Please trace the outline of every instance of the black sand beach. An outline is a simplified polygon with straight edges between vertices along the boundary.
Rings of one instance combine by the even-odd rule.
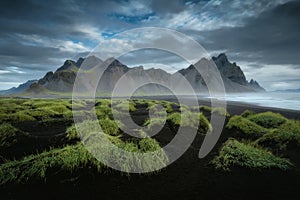
[[[197,136],[192,145],[185,153],[182,157],[169,166],[158,173],[138,175],[139,174],[122,175],[118,172],[112,170],[112,172],[107,174],[100,174],[96,176],[87,169],[81,169],[81,173],[77,175],[71,180],[62,180],[55,177],[48,179],[46,183],[42,182],[38,182],[28,185],[24,184],[20,184],[3,187],[0,190],[1,199],[109,199],[298,199],[300,192],[299,187],[300,173],[299,169],[300,159],[300,152],[296,152],[293,158],[298,167],[290,171],[270,170],[235,169],[230,172],[221,172],[210,166],[210,162],[217,153],[223,143],[230,137],[234,137],[236,135],[225,127],[217,144],[209,155],[202,159],[198,158],[199,149],[203,141],[203,136]],[[260,107],[247,104],[228,102],[227,109],[231,116],[243,113],[246,109],[258,112],[270,111],[280,113],[284,116],[293,119],[300,119],[300,112],[298,111]],[[146,116],[142,113],[135,113],[132,117],[137,121],[144,119]],[[156,136],[157,141],[171,139],[167,133],[163,136]],[[200,105],[209,105],[209,102],[201,101]]]

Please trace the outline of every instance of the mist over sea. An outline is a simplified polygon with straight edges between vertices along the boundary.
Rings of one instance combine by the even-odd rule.
[[[246,103],[260,106],[278,108],[296,110],[300,110],[300,93],[276,92],[267,92],[263,93],[246,93],[230,94],[226,94],[225,100],[227,101],[236,102]],[[217,98],[217,99],[222,97],[214,97]],[[205,97],[208,98],[212,98],[210,97]]]

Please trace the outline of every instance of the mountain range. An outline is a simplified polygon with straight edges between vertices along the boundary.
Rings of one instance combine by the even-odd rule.
[[[32,84],[37,82],[39,80],[30,80],[25,83],[21,84],[17,87],[13,87],[9,89],[0,91],[0,95],[8,95],[21,93],[28,89]]]
[[[171,74],[161,69],[144,69],[143,66],[134,67],[130,68],[113,57],[104,61],[94,56],[90,56],[86,58],[80,58],[76,61],[66,60],[63,65],[54,72],[49,72],[42,78],[37,81],[30,81],[16,88],[9,89],[6,93],[2,91],[0,94],[13,94],[39,96],[50,94],[54,95],[69,94],[73,91],[73,87],[78,70],[84,68],[83,73],[85,77],[85,82],[89,82],[86,80],[95,80],[97,72],[95,70],[94,66],[107,66],[102,75],[97,88],[97,92],[100,94],[107,94],[112,92],[116,84],[121,77],[126,77],[127,83],[126,85],[133,87],[148,81],[149,82],[154,82],[157,84],[150,84],[143,86],[140,92],[147,94],[160,94],[171,93],[168,89],[161,85],[174,85],[178,88],[182,86],[182,76],[186,79],[197,93],[207,92],[206,82],[203,79],[213,81],[215,79],[208,77],[211,73],[211,67],[209,67],[211,60],[215,63],[221,75],[227,93],[254,92],[266,91],[254,80],[247,81],[243,72],[237,64],[229,62],[227,57],[224,53],[209,60],[205,58],[201,59],[195,64]],[[205,74],[208,78],[202,77],[196,68],[200,66],[206,69]],[[82,84],[82,91],[87,90],[86,86]]]

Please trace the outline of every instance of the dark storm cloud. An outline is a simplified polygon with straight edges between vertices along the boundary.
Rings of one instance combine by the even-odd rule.
[[[264,12],[260,15],[254,18],[248,19],[243,27],[224,28],[212,31],[199,33],[204,37],[203,43],[205,47],[211,50],[227,50],[231,55],[237,59],[252,62],[256,62],[262,64],[295,64],[299,65],[300,39],[300,1],[293,1],[279,6],[271,10]]]
[[[102,39],[131,28],[150,26],[168,27],[180,31],[185,30],[188,35],[196,37],[209,50],[215,51],[225,50],[229,53],[229,57],[236,61],[247,61],[252,62],[248,67],[257,69],[263,68],[263,64],[299,64],[297,57],[300,49],[299,2],[293,2],[275,7],[280,2],[289,0],[260,1],[250,0],[246,1],[230,0],[174,0],[170,1],[162,0],[149,1],[145,0],[127,0],[123,1],[99,0],[67,0],[63,1],[57,0],[48,1],[32,0],[1,0],[0,5],[0,84],[6,82],[24,82],[28,79],[40,78],[45,73],[50,70],[54,70],[67,59],[73,59],[79,55],[84,56],[99,43]],[[147,62],[154,61],[158,63],[177,63],[177,58],[160,53],[148,53],[143,58],[148,58]],[[142,56],[138,52],[136,57],[127,60],[143,63]],[[293,70],[296,66],[289,65],[289,69]]]
[[[56,53],[58,53],[59,49],[58,48],[48,47],[44,47],[27,45],[23,45],[20,43],[16,41],[8,41],[10,42],[5,42],[5,43],[1,45],[0,54],[0,55],[5,56],[14,56],[19,57],[17,56],[24,57],[25,57],[34,61],[33,59],[36,58],[40,58],[44,59],[47,58],[48,55],[52,55]]]
[[[183,10],[184,10],[184,2],[183,2],[179,0],[171,0],[173,1],[165,0],[153,0],[151,4],[152,9],[156,11],[156,12],[160,14],[173,13],[177,13]],[[165,5],[166,6],[163,6],[161,5]]]
[[[75,8],[69,7],[68,9],[68,4],[64,3],[64,1],[60,1],[60,3],[57,1],[34,1],[26,0],[24,1],[5,1],[0,4],[0,12],[1,17],[0,24],[3,28],[1,29],[1,33],[4,34],[18,33],[21,34],[37,34],[50,36],[50,35],[54,36],[60,33],[59,27],[65,27],[65,30],[73,24],[75,24],[74,17],[79,18],[78,13]]]

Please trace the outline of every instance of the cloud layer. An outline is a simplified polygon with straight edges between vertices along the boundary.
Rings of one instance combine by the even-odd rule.
[[[212,54],[225,51],[230,59],[238,63],[246,73],[248,79],[255,78],[265,87],[270,90],[278,88],[297,88],[300,82],[297,77],[300,73],[300,63],[298,57],[300,45],[300,2],[285,0],[249,0],[245,1],[237,0],[182,0],[166,1],[162,0],[142,1],[133,0],[119,1],[83,1],[79,0],[59,1],[41,1],[35,0],[7,1],[0,2],[0,76],[1,90],[32,79],[40,78],[46,71],[54,70],[62,64],[65,59],[71,59],[85,54],[101,43],[118,33],[129,29],[150,26],[154,26],[170,28],[184,33],[198,41]],[[167,64],[174,65],[180,61],[173,56],[152,52],[148,52],[145,60],[138,59],[142,53],[131,54],[130,65],[162,66],[159,64]],[[113,51],[115,47],[108,47],[106,51]],[[274,75],[274,70],[281,73]],[[183,67],[183,63],[177,65]]]

